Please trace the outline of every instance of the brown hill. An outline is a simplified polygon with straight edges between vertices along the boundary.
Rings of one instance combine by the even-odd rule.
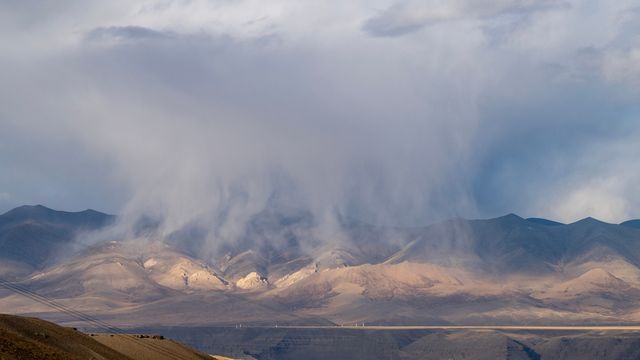
[[[210,356],[185,346],[178,342],[157,335],[101,334],[93,334],[93,338],[98,342],[116,350],[136,360],[167,360],[182,359],[187,360],[194,359],[210,359]]]
[[[47,321],[36,318],[7,315],[0,315],[0,359],[4,360],[19,359],[42,359],[53,360],[80,359],[111,360],[152,359],[156,360],[171,359],[206,359],[210,356],[187,347],[175,341],[159,336],[155,336],[120,334],[85,334],[72,328],[63,327]]]
[[[13,316],[9,315],[0,315],[0,358],[5,359],[96,359],[118,359],[129,360],[130,358],[111,348],[96,341],[89,336],[71,328],[62,327],[46,321],[35,318]]]

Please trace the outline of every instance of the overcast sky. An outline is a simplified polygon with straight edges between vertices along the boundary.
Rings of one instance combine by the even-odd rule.
[[[58,1],[0,1],[0,212],[21,204],[42,204],[61,210],[95,209],[120,214],[152,213],[165,218],[174,229],[194,219],[217,219],[230,232],[267,205],[308,209],[329,224],[337,213],[380,223],[423,224],[451,216],[492,217],[514,212],[524,216],[539,216],[570,222],[590,215],[613,223],[640,216],[640,6],[636,0],[430,0],[408,1],[364,0],[342,1],[258,0]]]

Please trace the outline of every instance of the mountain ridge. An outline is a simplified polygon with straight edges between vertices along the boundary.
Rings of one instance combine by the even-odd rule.
[[[23,206],[15,208],[0,215],[0,258],[26,264],[32,267],[40,267],[59,254],[62,246],[71,244],[75,238],[80,232],[97,230],[113,224],[115,220],[115,216],[102,213],[90,209],[79,212],[67,212],[54,210],[41,205]]]
[[[336,324],[361,321],[380,324],[448,323],[453,324],[499,323],[603,323],[640,321],[640,308],[634,301],[640,294],[640,229],[587,218],[570,224],[549,224],[545,221],[526,219],[513,214],[491,219],[468,220],[457,218],[418,228],[394,228],[377,226],[355,221],[342,221],[339,226],[344,240],[331,242],[318,238],[312,230],[313,220],[294,211],[283,215],[269,211],[256,215],[238,242],[221,244],[219,255],[205,256],[189,238],[202,234],[197,231],[185,231],[178,237],[167,239],[152,232],[142,236],[97,244],[57,259],[54,250],[65,249],[73,239],[54,241],[42,236],[32,238],[29,232],[22,236],[30,244],[49,244],[52,251],[46,255],[30,247],[13,259],[5,255],[4,265],[26,257],[43,258],[48,262],[13,276],[20,284],[42,294],[119,323],[134,326],[165,321],[177,321],[184,325],[230,324],[236,322],[267,324],[273,321],[283,324]],[[0,305],[59,318],[56,314],[43,308],[20,303],[14,294],[0,297]],[[60,226],[50,222],[62,215],[51,214],[26,221],[50,236]],[[83,220],[70,224],[62,222],[67,235],[86,230]],[[47,214],[55,210],[37,208]]]
[[[96,216],[114,220],[118,215],[110,214],[89,208],[79,211],[70,211],[56,210],[41,204],[34,205],[23,205],[10,209],[0,215],[0,223],[3,219],[10,218],[14,219],[19,217],[37,220],[42,220],[46,213],[49,217],[60,218],[66,216],[74,217],[75,216]],[[619,225],[631,227],[640,227],[640,219],[630,219],[617,224],[606,222],[590,216],[577,220],[571,223],[564,223],[540,217],[533,217],[525,218],[515,213],[509,213],[504,215],[491,218],[469,218],[455,217],[438,222],[423,226],[415,227],[405,227],[409,229],[422,228],[450,221],[520,221],[525,220],[540,225],[565,226],[585,222],[597,222],[602,224],[615,225]],[[366,227],[375,225],[353,218],[349,218],[341,217],[341,223],[349,223]],[[293,222],[300,220],[309,221],[302,215],[293,214],[292,217],[282,217],[282,221],[286,226],[288,221]]]

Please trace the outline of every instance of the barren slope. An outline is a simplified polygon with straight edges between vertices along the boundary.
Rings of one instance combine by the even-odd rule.
[[[120,359],[125,360],[132,359],[96,341],[91,337],[71,328],[65,328],[43,320],[32,318],[19,317],[8,315],[0,315],[0,358],[5,359],[91,359]]]

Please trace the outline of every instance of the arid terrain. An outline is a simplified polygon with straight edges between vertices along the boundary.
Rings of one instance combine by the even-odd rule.
[[[584,327],[501,327],[401,327],[381,326],[325,327],[165,327],[130,329],[133,333],[83,333],[73,328],[68,328],[35,318],[0,315],[0,359],[79,359],[122,360],[205,359],[209,358],[220,359],[369,359],[374,358],[407,359],[463,359],[467,360],[526,359],[632,359],[640,357],[640,328]],[[204,352],[199,352],[166,337],[167,335]]]
[[[145,335],[121,334],[85,334],[75,329],[63,327],[39,319],[6,315],[0,315],[0,359],[60,360],[75,359],[118,360],[144,359],[152,360],[159,359],[208,359],[208,355],[198,352],[172,340]]]
[[[80,239],[88,233],[108,229],[114,218],[97,212],[65,213],[37,206],[19,208],[0,216],[0,246],[2,250],[3,278],[48,298],[121,326],[139,326],[176,324],[196,326],[249,324],[258,325],[338,325],[360,323],[371,325],[561,325],[634,324],[640,322],[640,308],[636,301],[640,296],[640,231],[634,222],[618,225],[588,219],[566,225],[538,219],[524,219],[514,215],[488,220],[452,220],[422,228],[382,228],[345,220],[341,228],[347,239],[331,247],[321,242],[315,249],[313,234],[309,231],[310,221],[303,213],[284,214],[264,212],[250,223],[243,241],[233,244],[223,244],[213,256],[202,256],[197,236],[177,234],[161,239],[148,228],[136,237],[109,239],[86,246]],[[43,305],[6,290],[0,290],[0,308],[19,314],[30,314],[71,324],[73,320]]]
[[[495,326],[595,326],[612,325],[631,326],[640,324],[640,231],[636,221],[615,225],[589,218],[572,224],[562,224],[541,219],[524,219],[513,214],[490,220],[451,220],[421,228],[382,228],[344,219],[341,227],[345,239],[333,245],[317,241],[309,230],[311,220],[303,213],[263,212],[248,225],[243,241],[222,245],[213,253],[202,252],[195,228],[161,238],[150,225],[128,238],[104,238],[118,218],[93,211],[67,213],[36,206],[18,208],[0,216],[0,243],[3,281],[42,298],[34,300],[6,287],[0,289],[0,312],[35,316],[82,329],[92,329],[85,320],[51,307],[48,301],[118,327],[134,329],[158,329],[203,351],[220,350],[221,355],[237,355],[241,348],[232,346],[238,340],[224,340],[232,331],[201,337],[218,327],[245,332],[263,338],[267,333],[298,334],[315,331],[332,336],[341,332],[361,335],[363,330],[384,338],[406,333],[425,335],[415,344],[393,355],[406,356],[421,343],[433,341],[435,334],[455,342],[459,333],[489,336],[510,345],[514,335],[542,330],[544,341],[521,342],[541,355],[556,339],[556,329],[514,329]],[[575,329],[578,340],[590,336],[603,340],[598,328]],[[476,325],[493,328],[414,328],[409,326],[451,326]],[[623,336],[623,344],[635,339],[633,334]],[[261,352],[279,344],[272,339]],[[97,234],[102,234],[101,241],[86,242]],[[298,331],[286,326],[313,326]],[[99,337],[101,344],[118,340]],[[341,328],[365,324],[367,328]]]

